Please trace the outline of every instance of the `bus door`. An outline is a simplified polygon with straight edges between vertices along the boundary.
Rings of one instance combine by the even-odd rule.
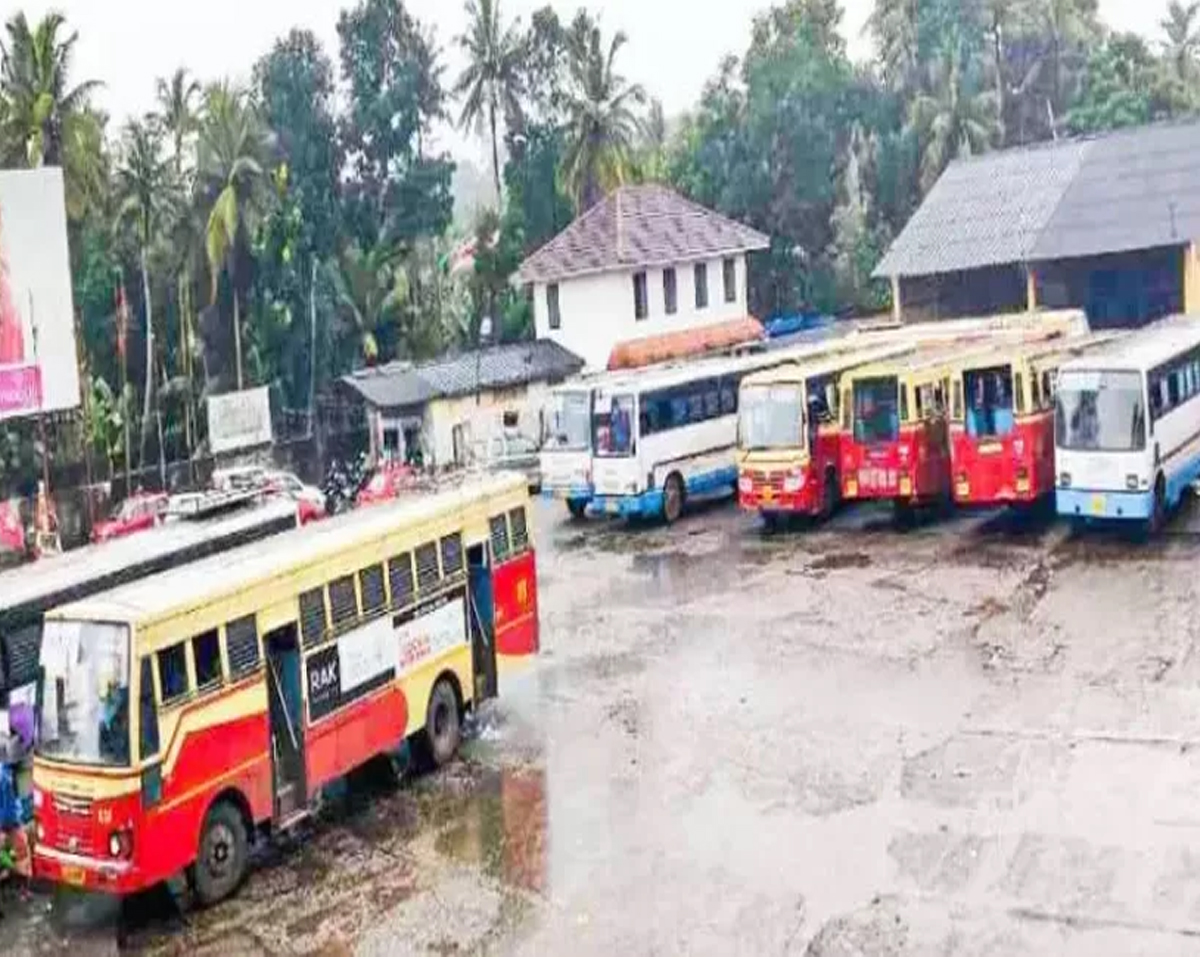
[[[296,626],[290,625],[268,633],[265,638],[269,714],[272,751],[275,819],[281,819],[306,806],[301,666],[301,661]]]
[[[482,543],[468,548],[468,613],[472,644],[473,669],[475,681],[474,701],[477,705],[498,695],[498,673],[495,634],[493,577],[488,547]]]

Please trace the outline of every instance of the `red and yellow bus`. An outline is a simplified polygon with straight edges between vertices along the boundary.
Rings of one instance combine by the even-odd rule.
[[[863,366],[849,372],[844,379],[842,404],[843,432],[840,446],[842,495],[848,500],[891,499],[899,512],[949,497],[951,476],[947,426],[949,395],[954,361],[966,347],[959,345],[924,349],[911,354]]]
[[[1059,365],[1118,337],[1112,332],[1036,343],[1026,342],[999,346],[964,360],[956,372],[952,390],[950,430],[955,503],[964,506],[1032,505],[1055,493],[1054,436],[1054,385]]]
[[[458,748],[463,715],[498,693],[498,659],[530,656],[538,650],[537,583],[525,477],[504,475],[368,511],[361,511],[121,587],[54,611],[46,619],[42,651],[41,740],[34,759],[35,875],[56,882],[119,894],[132,894],[186,870],[199,903],[213,903],[231,894],[245,875],[252,838],[288,828],[307,817],[322,788],[376,756],[410,746],[434,766],[450,759]]]
[[[739,393],[738,469],[739,504],[743,509],[759,513],[768,527],[776,526],[782,518],[794,515],[827,517],[833,513],[840,498],[840,429],[839,412],[842,377],[857,366],[911,352],[910,346],[900,344],[848,350],[808,361],[790,363],[744,378]]]

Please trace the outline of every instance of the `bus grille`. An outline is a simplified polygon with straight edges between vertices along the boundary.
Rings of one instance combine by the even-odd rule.
[[[758,471],[750,471],[749,474],[755,493],[762,494],[769,491],[775,495],[782,495],[782,483],[784,474],[780,472]]]
[[[58,794],[53,797],[52,802],[57,817],[56,821],[57,829],[55,835],[50,840],[53,847],[73,854],[86,855],[94,855],[93,830],[91,819],[91,801],[86,798]]]

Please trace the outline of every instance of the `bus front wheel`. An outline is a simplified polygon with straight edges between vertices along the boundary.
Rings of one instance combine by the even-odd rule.
[[[583,519],[586,513],[587,505],[587,501],[570,499],[566,501],[568,512],[572,519],[579,520]]]
[[[248,862],[248,840],[246,826],[240,813],[232,804],[222,801],[211,807],[205,819],[193,875],[193,881],[197,899],[204,906],[212,905],[226,898],[235,891],[244,878]]]
[[[461,738],[461,728],[457,697],[449,681],[442,679],[435,684],[430,697],[423,739],[425,752],[430,765],[435,769],[441,767],[453,759],[458,750]]]
[[[1147,522],[1147,533],[1156,534],[1164,527],[1166,511],[1166,502],[1165,485],[1163,477],[1159,474],[1155,485],[1151,515]]]
[[[678,473],[673,473],[667,478],[664,490],[664,501],[663,506],[664,518],[667,524],[672,524],[677,521],[682,514],[685,496],[682,479]]]

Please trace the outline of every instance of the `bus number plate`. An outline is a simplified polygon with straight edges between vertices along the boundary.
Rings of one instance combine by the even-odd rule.
[[[1095,515],[1099,516],[1105,514],[1106,501],[1104,496],[1100,495],[1092,496],[1091,503],[1091,512]]]
[[[86,871],[84,867],[78,866],[63,866],[61,873],[62,882],[68,885],[81,887],[84,886],[86,879]]]

